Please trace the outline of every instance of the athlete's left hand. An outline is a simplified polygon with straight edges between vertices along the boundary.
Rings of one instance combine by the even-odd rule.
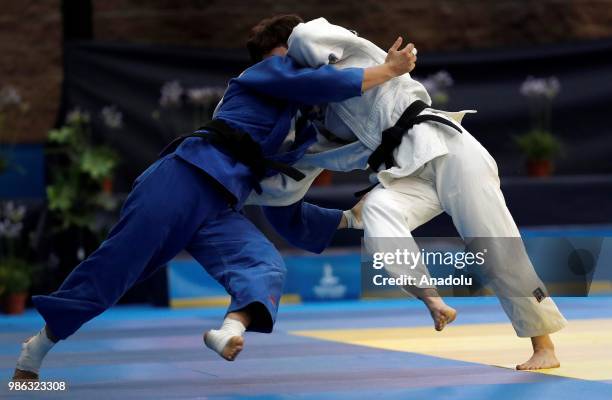
[[[356,204],[354,205],[352,209],[344,211],[341,220],[339,224],[338,229],[344,229],[348,228],[353,229],[363,229],[363,224],[361,216],[362,214],[362,209],[366,195]]]

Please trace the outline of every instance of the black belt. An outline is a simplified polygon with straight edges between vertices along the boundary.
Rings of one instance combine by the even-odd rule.
[[[368,159],[368,164],[374,171],[378,171],[383,162],[387,169],[392,167],[396,164],[393,155],[394,150],[399,146],[405,133],[416,125],[425,122],[431,121],[441,123],[454,129],[461,133],[461,129],[447,119],[437,115],[433,115],[429,114],[419,115],[423,110],[430,107],[427,103],[417,100],[411,104],[403,113],[398,120],[395,125],[387,129],[382,132],[381,144],[375,149]],[[370,187],[354,194],[359,197],[363,195],[377,185],[374,185]]]
[[[421,100],[417,100],[410,105],[403,113],[398,120],[395,125],[382,132],[381,143],[368,158],[368,163],[374,171],[378,171],[379,167],[384,163],[388,169],[395,165],[395,161],[393,157],[393,152],[400,144],[405,133],[416,125],[425,122],[431,121],[440,123],[448,126],[456,130],[461,134],[461,129],[447,119],[440,116],[431,114],[419,115],[422,111],[430,106]]]
[[[269,159],[264,156],[260,144],[251,138],[250,134],[234,129],[221,120],[212,120],[197,130],[206,130],[207,133],[196,132],[176,138],[163,149],[159,156],[162,157],[175,151],[184,140],[191,137],[197,137],[202,138],[226,153],[236,160],[244,164],[249,167],[255,179],[253,183],[254,189],[260,195],[262,191],[260,181],[264,179],[268,168],[284,174],[297,181],[302,180],[305,176],[302,172],[284,163]]]

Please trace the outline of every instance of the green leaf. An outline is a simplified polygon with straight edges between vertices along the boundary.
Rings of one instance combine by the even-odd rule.
[[[449,100],[449,96],[446,92],[440,91],[439,91],[432,96],[432,102],[437,105],[443,105],[447,104]]]
[[[46,190],[49,208],[54,211],[65,212],[71,209],[77,194],[76,189],[72,186],[61,181],[57,182],[57,183],[47,186]]]
[[[524,154],[531,160],[551,160],[561,153],[562,149],[562,144],[554,135],[549,132],[540,130],[533,130],[525,134],[514,137],[514,141]]]
[[[16,258],[11,258],[9,259],[0,260],[0,288],[3,288],[6,293],[20,293],[28,290],[31,285],[31,277],[32,275],[30,266],[26,261]]]
[[[112,173],[117,164],[117,155],[113,150],[104,147],[87,148],[83,154],[82,154],[79,165],[80,170],[88,175],[93,179],[97,181],[100,181],[106,177],[109,177]]]
[[[50,130],[48,133],[48,137],[49,141],[60,144],[66,144],[70,142],[74,139],[75,133],[75,128],[68,126],[64,126],[59,129]]]

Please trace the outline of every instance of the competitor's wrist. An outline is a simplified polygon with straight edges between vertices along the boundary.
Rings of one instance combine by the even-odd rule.
[[[347,229],[348,227],[348,222],[346,217],[343,211],[343,213],[341,216],[341,218],[337,228],[338,230],[343,229]]]
[[[381,64],[382,70],[382,76],[383,74],[385,80],[389,80],[399,76],[403,74],[404,72],[391,63],[387,62]]]
[[[363,77],[362,86],[362,92],[364,92],[379,85],[383,84],[390,80],[394,78],[398,75],[394,68],[392,67],[390,63],[384,63],[376,66],[365,68]]]
[[[359,224],[357,219],[355,215],[352,210],[344,210],[342,219],[346,221],[346,223],[345,228],[352,229],[359,229]]]

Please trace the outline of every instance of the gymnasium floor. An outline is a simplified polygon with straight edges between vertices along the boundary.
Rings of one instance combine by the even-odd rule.
[[[58,345],[46,360],[42,380],[67,381],[68,392],[9,393],[7,385],[19,348],[19,342],[41,326],[40,318],[32,311],[17,317],[0,316],[0,398],[149,399],[209,398],[304,399],[545,399],[612,399],[612,297],[558,298],[559,306],[571,322],[569,327],[555,336],[563,368],[545,373],[518,372],[511,368],[529,356],[529,341],[517,339],[495,299],[448,299],[459,311],[458,321],[441,333],[436,333],[422,305],[409,300],[384,300],[283,306],[274,335],[246,334],[246,348],[236,362],[225,362],[203,347],[201,336],[203,330],[217,326],[223,315],[223,309],[193,309],[173,310],[142,307],[116,307],[86,326],[71,339]]]

